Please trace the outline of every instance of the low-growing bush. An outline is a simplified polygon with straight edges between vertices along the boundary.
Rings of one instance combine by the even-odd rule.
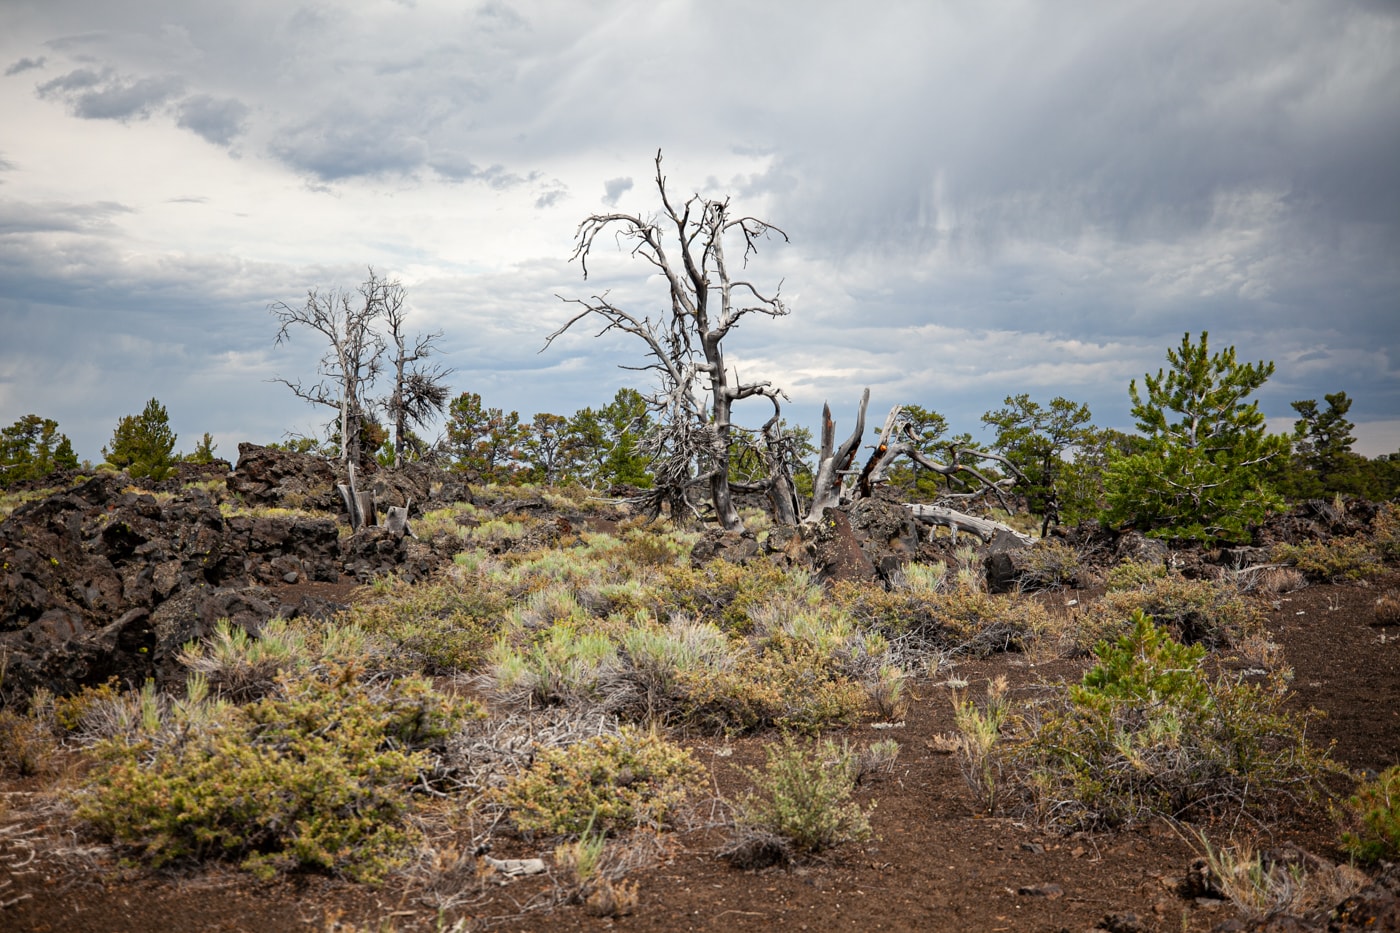
[[[21,714],[9,707],[0,709],[0,774],[13,774],[21,776],[30,776],[43,773],[48,770],[58,744],[51,725],[33,709],[29,714]]]
[[[1051,625],[1046,609],[1037,602],[1006,595],[994,595],[967,586],[947,586],[937,589],[907,583],[889,591],[863,584],[840,583],[833,588],[830,602],[850,615],[856,628],[876,630],[892,639],[898,638],[922,650],[942,650],[982,656],[998,651],[1019,650]]]
[[[384,636],[429,673],[448,673],[474,670],[485,660],[492,642],[492,629],[508,605],[507,599],[484,585],[475,574],[461,572],[442,576],[431,583],[411,586],[397,581],[389,581],[377,598],[356,603],[349,613],[349,621],[367,633]]]
[[[617,733],[597,736],[564,748],[547,748],[537,755],[531,767],[492,794],[491,800],[508,808],[519,829],[558,835],[580,835],[590,831],[601,836],[641,826],[659,828],[668,823],[687,798],[704,787],[704,768],[684,749],[667,741],[655,733],[624,725]]]
[[[1380,507],[1373,521],[1371,531],[1373,543],[1376,551],[1386,561],[1400,561],[1400,506],[1393,502],[1387,502]]]
[[[1151,586],[1171,576],[1171,572],[1165,564],[1158,562],[1149,562],[1133,560],[1125,560],[1110,568],[1104,580],[1108,591],[1138,589]]]
[[[814,854],[847,842],[869,839],[871,829],[867,814],[851,799],[860,765],[860,756],[847,745],[828,740],[807,743],[788,734],[766,749],[767,761],[764,770],[746,769],[756,788],[735,803],[736,834],[729,851],[731,858],[752,859],[754,842],[776,846],[798,856]]]
[[[54,717],[56,725],[62,732],[69,733],[77,732],[81,729],[84,718],[95,705],[107,704],[121,696],[120,679],[113,677],[102,684],[94,686],[86,686],[70,696],[55,698],[53,702]]]
[[[823,593],[806,572],[784,570],[766,561],[758,561],[743,565],[717,559],[696,568],[678,566],[662,568],[662,578],[657,588],[657,614],[662,617],[677,614],[715,623],[727,632],[747,635],[755,628],[751,613],[761,609],[771,614],[777,606],[788,606],[792,612],[821,605]]]
[[[1257,685],[1226,676],[1211,680],[1201,669],[1204,647],[1180,643],[1138,611],[1128,632],[1093,649],[1097,661],[1080,682],[998,725],[980,775],[1001,784],[992,796],[1012,808],[1066,828],[1108,828],[1156,815],[1186,818],[1238,810],[1266,810],[1285,799],[1310,798],[1330,761],[1305,741],[1306,717],[1285,710],[1286,690],[1281,676]]]
[[[1072,547],[1060,541],[1049,539],[1043,539],[1030,548],[1025,549],[1018,554],[1018,566],[1021,572],[1017,582],[1022,590],[1056,589],[1074,585],[1080,570],[1079,553]]]
[[[1326,582],[1338,582],[1355,581],[1382,573],[1384,569],[1382,557],[1368,537],[1358,536],[1334,538],[1328,541],[1309,541],[1298,544],[1279,543],[1272,548],[1271,557],[1275,561],[1292,565],[1311,579]]]
[[[1374,779],[1363,782],[1343,806],[1344,831],[1341,838],[1343,849],[1358,861],[1372,863],[1382,860],[1395,861],[1400,858],[1400,764],[1389,768]]]
[[[1243,638],[1263,633],[1264,616],[1260,607],[1227,581],[1189,580],[1174,572],[1159,576],[1151,574],[1136,586],[1113,585],[1101,600],[1091,605],[1078,621],[1080,628],[1075,637],[1076,644],[1085,651],[1101,640],[1116,638],[1130,628],[1135,613],[1145,614],[1169,631],[1176,640],[1212,648],[1237,645]]]
[[[404,822],[413,786],[431,765],[426,747],[445,738],[459,718],[474,711],[469,706],[435,693],[426,681],[411,678],[363,684],[353,668],[331,667],[300,679],[283,672],[273,693],[244,706],[220,706],[218,719],[207,728],[178,730],[163,744],[130,735],[105,740],[95,745],[97,763],[77,793],[77,815],[103,837],[129,845],[154,865],[189,859],[231,859],[263,878],[284,870],[320,869],[364,881],[377,881],[401,861],[416,832]]]

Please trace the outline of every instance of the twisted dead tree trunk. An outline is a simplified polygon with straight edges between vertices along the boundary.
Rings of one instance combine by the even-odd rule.
[[[274,380],[285,385],[298,397],[310,403],[331,408],[339,412],[336,421],[340,435],[340,460],[344,463],[362,463],[361,429],[367,413],[366,392],[381,372],[381,357],[386,345],[374,328],[384,309],[384,294],[390,283],[378,277],[371,268],[368,278],[355,293],[335,288],[326,293],[310,290],[304,305],[298,307],[277,301],[268,308],[280,324],[275,343],[279,345],[289,340],[294,328],[306,328],[319,334],[330,346],[319,362],[318,373],[322,378],[315,386],[278,377]]]
[[[818,468],[814,482],[812,504],[804,522],[816,522],[827,509],[842,504],[842,487],[856,455],[863,432],[870,391],[868,387],[863,392],[854,429],[851,434],[839,447],[835,447],[835,423],[831,416],[829,406],[824,404]]]
[[[798,523],[799,500],[793,476],[793,465],[799,458],[793,437],[785,431],[778,402],[773,398],[774,413],[758,432],[762,439],[762,444],[752,443],[740,455],[742,462],[745,452],[761,461],[764,478],[760,481],[742,481],[730,479],[731,490],[740,492],[765,494],[772,508],[775,522],[781,526],[792,526]]]
[[[922,523],[945,526],[974,534],[986,542],[999,532],[1027,538],[1004,524],[976,516],[950,506],[949,502],[974,501],[994,496],[1005,510],[1011,510],[1006,491],[1025,479],[1015,465],[999,454],[961,445],[950,445],[946,463],[936,461],[919,449],[920,436],[903,416],[904,407],[899,405],[891,409],[880,432],[880,441],[861,470],[852,469],[863,428],[869,393],[868,387],[863,394],[855,427],[850,437],[838,448],[834,448],[834,425],[828,408],[824,407],[821,454],[812,507],[805,521],[814,523],[828,507],[872,496],[875,488],[887,482],[891,469],[901,457],[926,470],[948,477],[965,473],[980,485],[968,493],[947,493],[935,504],[905,503],[912,515]],[[974,465],[983,461],[998,462],[1010,472],[1009,476],[992,479]]]
[[[787,240],[785,232],[757,218],[732,216],[728,202],[695,196],[677,206],[669,195],[657,151],[655,183],[663,206],[659,220],[621,213],[591,215],[580,224],[573,253],[587,278],[589,259],[598,236],[610,229],[630,245],[630,254],[651,264],[668,284],[670,310],[657,320],[623,309],[604,294],[587,299],[562,299],[583,309],[546,339],[546,348],[582,319],[598,316],[605,323],[598,336],[616,329],[642,340],[649,362],[637,369],[654,372],[661,386],[647,401],[659,418],[647,444],[654,457],[655,488],[650,497],[656,509],[668,501],[674,509],[688,503],[687,490],[706,485],[717,521],[725,530],[741,530],[743,526],[733,499],[729,476],[733,406],[742,400],[762,395],[777,405],[781,393],[768,382],[743,382],[725,361],[722,342],[739,320],[752,312],[776,318],[789,312],[776,291],[767,295],[750,281],[732,278],[725,249],[726,236],[742,239],[744,264],[757,250],[757,241],[772,234]]]

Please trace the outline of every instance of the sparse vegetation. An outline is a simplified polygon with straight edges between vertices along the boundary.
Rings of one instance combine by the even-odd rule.
[[[859,771],[860,755],[848,746],[829,740],[808,742],[786,734],[781,741],[768,747],[766,768],[749,772],[756,789],[736,803],[735,836],[728,850],[731,858],[745,863],[763,858],[761,853],[780,854],[782,860],[819,853],[832,847],[869,838],[871,831],[867,813],[850,799]]]
[[[1108,594],[1085,613],[1075,637],[1078,646],[1085,651],[1102,639],[1113,639],[1130,627],[1134,613],[1141,612],[1169,631],[1175,639],[1212,648],[1233,646],[1262,633],[1263,617],[1260,607],[1243,593],[1236,582],[1226,578],[1219,581],[1191,580],[1171,571],[1126,564],[1110,573]]]
[[[1278,544],[1271,550],[1272,560],[1292,565],[1314,581],[1333,582],[1354,581],[1377,575],[1384,571],[1383,559],[1372,540],[1366,536],[1334,538],[1328,541],[1311,541],[1298,544]]]
[[[1250,809],[1267,811],[1285,799],[1309,799],[1328,764],[1325,753],[1305,742],[1305,718],[1285,710],[1286,685],[1278,676],[1261,684],[1243,682],[1226,675],[1211,679],[1200,669],[1205,647],[1180,644],[1138,610],[1128,632],[1094,647],[1097,662],[1081,679],[1020,715],[1009,716],[995,690],[982,710],[960,709],[959,719],[972,764],[970,783],[989,804],[1033,815],[1043,821],[1063,827],[1114,827],[1156,814],[1182,818]]]
[[[413,524],[421,540],[461,550],[456,560],[427,581],[382,575],[356,592],[351,609],[329,620],[273,620],[248,630],[222,620],[206,640],[184,646],[185,689],[124,689],[116,680],[61,698],[41,697],[27,714],[0,709],[0,768],[14,780],[61,773],[85,830],[140,865],[230,862],[264,878],[296,870],[427,887],[448,923],[517,879],[478,853],[525,846],[544,856],[526,908],[573,909],[608,919],[646,910],[653,899],[638,865],[692,845],[674,836],[724,820],[723,855],[741,869],[804,860],[871,839],[873,798],[915,780],[940,754],[960,767],[972,795],[957,790],[958,809],[1061,829],[1108,831],[1163,815],[1180,820],[1261,819],[1309,796],[1330,766],[1324,753],[1302,741],[1306,717],[1284,711],[1290,663],[1255,599],[1292,590],[1266,581],[1301,568],[1226,571],[1215,580],[1187,579],[1167,563],[1125,563],[1106,571],[1108,594],[1100,601],[1079,593],[987,594],[978,548],[946,549],[946,563],[907,563],[891,583],[819,583],[811,573],[767,561],[691,563],[700,533],[608,515],[607,533],[540,513],[550,498],[583,512],[576,495],[495,485],[472,490],[476,503],[439,508]],[[1305,875],[1235,842],[1212,853],[1220,891],[1242,916],[1279,909],[1309,916],[1356,877],[1308,865]],[[1360,859],[1394,857],[1394,770],[1360,787],[1345,808],[1343,842]],[[1042,541],[1034,589],[1070,585],[1080,577],[1079,553],[1056,541]],[[1092,669],[1077,683],[1035,682],[1013,670],[1077,663],[1074,647]],[[957,731],[928,735],[928,703],[937,703],[948,730],[947,686]],[[492,713],[450,695],[456,688],[481,692]],[[226,513],[301,516],[301,511],[243,510],[226,499]],[[955,667],[971,660],[980,671],[973,688]],[[1378,554],[1384,521],[1378,517],[1369,545]]]
[[[1202,838],[1206,865],[1211,885],[1236,907],[1245,920],[1292,917],[1320,920],[1347,898],[1361,890],[1368,880],[1364,873],[1349,865],[1330,865],[1315,859],[1309,860],[1300,850],[1289,850],[1283,859],[1258,850],[1247,843],[1215,848]]]

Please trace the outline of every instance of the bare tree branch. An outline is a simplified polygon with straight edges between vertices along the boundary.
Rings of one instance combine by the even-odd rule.
[[[748,281],[733,282],[726,261],[724,237],[729,233],[743,237],[745,262],[756,250],[756,240],[773,234],[788,239],[780,229],[753,218],[730,219],[727,202],[694,195],[679,205],[670,196],[659,150],[655,159],[655,183],[663,207],[659,219],[624,213],[595,214],[584,219],[577,228],[571,260],[578,260],[586,281],[593,251],[600,235],[611,230],[617,246],[651,265],[665,278],[670,301],[668,313],[656,320],[618,307],[605,293],[588,299],[563,299],[582,309],[546,339],[545,348],[585,318],[602,318],[599,336],[617,330],[643,341],[647,362],[641,367],[622,367],[656,373],[660,385],[647,402],[658,417],[647,445],[658,487],[657,504],[666,499],[675,511],[686,490],[707,482],[717,521],[728,530],[743,528],[729,486],[732,405],[741,400],[763,395],[776,403],[776,392],[768,382],[743,383],[727,369],[721,344],[735,324],[747,314],[758,313],[776,317],[789,313],[776,292],[769,297]],[[668,251],[668,242],[677,248],[675,258]],[[736,289],[747,301],[736,303]]]

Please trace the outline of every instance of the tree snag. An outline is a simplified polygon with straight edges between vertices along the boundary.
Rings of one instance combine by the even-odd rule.
[[[696,194],[678,206],[670,197],[657,151],[655,183],[663,205],[660,217],[647,218],[625,213],[591,214],[577,229],[572,260],[577,259],[587,280],[588,262],[598,236],[611,228],[619,242],[629,243],[629,253],[652,265],[666,280],[670,300],[668,312],[655,319],[617,306],[606,293],[586,299],[563,299],[583,309],[547,338],[544,348],[584,318],[599,317],[605,322],[598,336],[616,330],[633,335],[645,344],[647,364],[630,368],[654,373],[660,386],[647,400],[657,420],[645,443],[652,458],[656,485],[649,498],[654,512],[667,502],[676,516],[693,507],[685,493],[697,486],[707,486],[717,522],[728,531],[743,528],[730,488],[731,417],[734,403],[757,396],[767,397],[776,406],[782,393],[767,382],[743,382],[725,361],[722,342],[738,321],[751,312],[778,318],[789,313],[776,290],[767,295],[750,281],[732,278],[725,248],[726,236],[742,239],[744,266],[760,240],[772,234],[788,240],[784,231],[758,218],[732,216],[728,200],[713,200]]]

